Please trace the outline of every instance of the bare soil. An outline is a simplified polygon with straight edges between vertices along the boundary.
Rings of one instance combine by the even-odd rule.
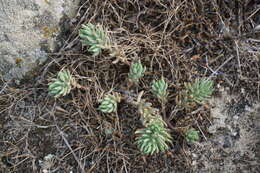
[[[0,172],[7,173],[21,173],[42,172],[46,171],[58,173],[98,172],[129,172],[133,173],[148,172],[206,172],[226,172],[233,173],[260,172],[259,159],[259,149],[260,82],[259,62],[260,52],[260,3],[255,0],[214,0],[210,1],[204,0],[174,0],[84,0],[80,5],[77,16],[72,19],[64,20],[62,37],[63,42],[59,52],[50,55],[49,61],[35,73],[35,78],[26,79],[17,85],[2,81],[0,87]],[[159,79],[163,74],[169,85],[169,97],[166,107],[166,119],[171,125],[170,129],[173,142],[167,152],[148,156],[141,154],[135,144],[135,130],[142,127],[137,109],[124,100],[119,104],[118,113],[114,115],[107,115],[97,111],[99,100],[108,92],[112,90],[121,93],[124,97],[135,98],[140,91],[144,91],[144,98],[160,110],[160,104],[150,92],[150,84],[153,79]],[[109,31],[115,42],[121,47],[129,62],[140,59],[147,70],[138,87],[129,87],[127,76],[130,67],[122,62],[112,63],[115,59],[108,56],[106,51],[94,58],[82,45],[78,36],[78,30],[82,24],[88,22],[105,26]],[[210,77],[214,82],[215,90],[212,98],[204,105],[199,105],[191,109],[179,109],[176,105],[176,98],[184,87],[184,82],[190,82],[199,77]],[[65,67],[69,69],[82,87],[75,89],[67,96],[55,99],[47,94],[48,82],[61,69]],[[193,127],[200,132],[200,140],[194,143],[187,143],[183,136],[183,130],[189,127]],[[49,154],[53,155],[52,159],[46,159]]]

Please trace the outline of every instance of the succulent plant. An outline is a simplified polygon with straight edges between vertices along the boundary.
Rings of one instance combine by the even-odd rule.
[[[48,84],[49,85],[48,89],[49,93],[55,97],[56,98],[60,96],[64,96],[68,94],[70,91],[75,81],[74,82],[74,78],[73,78],[68,70],[63,70],[58,73],[57,78],[51,80],[53,81]]]
[[[213,89],[213,82],[212,80],[200,79],[196,79],[195,82],[191,83],[185,83],[185,89],[182,94],[182,101],[184,104],[195,103],[202,104],[212,95]]]
[[[165,103],[167,99],[168,93],[167,91],[168,85],[164,79],[163,76],[160,80],[156,80],[152,81],[151,90],[154,95],[163,103]]]
[[[139,97],[136,105],[138,106],[138,110],[141,116],[141,120],[145,128],[136,131],[135,133],[139,135],[136,139],[136,143],[141,152],[142,152],[146,154],[151,154],[165,151],[168,147],[167,142],[171,142],[171,137],[169,133],[167,128],[165,128],[166,124],[163,120],[159,113],[158,109],[153,108],[151,103],[147,102],[146,102]]]
[[[185,139],[189,142],[193,142],[198,140],[199,138],[199,132],[193,128],[191,128],[187,130],[185,134]]]
[[[89,47],[88,51],[92,52],[94,56],[98,55],[101,51],[103,49],[110,49],[110,39],[107,33],[103,28],[101,25],[94,25],[90,23],[86,25],[83,24],[80,30],[79,29],[79,34],[82,43],[89,46]]]
[[[151,154],[161,152],[163,152],[169,148],[167,142],[171,143],[171,137],[168,131],[161,123],[162,122],[155,123],[157,122],[152,122],[154,123],[150,123],[147,127],[136,131],[135,134],[141,135],[136,138],[136,142],[135,142],[142,153],[147,154]]]
[[[138,82],[141,77],[143,77],[144,73],[146,69],[147,68],[142,66],[144,65],[142,65],[140,59],[139,61],[132,63],[130,67],[130,72],[129,70],[128,76],[130,80],[131,81],[135,83],[139,83]]]
[[[108,95],[102,100],[100,106],[99,104],[98,110],[102,111],[100,112],[109,113],[116,112],[117,110],[117,103],[120,102],[120,96],[117,94],[113,94],[115,95]]]

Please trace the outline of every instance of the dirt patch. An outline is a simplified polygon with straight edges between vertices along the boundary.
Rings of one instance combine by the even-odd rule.
[[[243,96],[234,96],[228,95],[226,91],[223,91],[222,96],[211,99],[211,104],[214,106],[211,109],[212,124],[209,126],[208,130],[211,134],[207,140],[196,145],[193,150],[190,151],[190,154],[193,159],[194,170],[201,170],[201,172],[258,172],[259,168],[258,164],[259,158],[259,153],[256,148],[259,144],[257,128],[259,130],[259,122],[258,124],[260,107],[259,102],[252,102],[252,100]]]

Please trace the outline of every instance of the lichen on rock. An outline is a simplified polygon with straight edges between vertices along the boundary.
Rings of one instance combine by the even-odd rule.
[[[61,30],[60,23],[64,16],[71,18],[75,15],[79,0],[47,0],[49,1],[41,0],[7,0],[9,1],[0,0],[0,78],[6,81],[14,79],[22,79],[26,74],[40,65],[47,60],[47,52],[51,52],[56,51],[56,44],[58,41],[57,37],[60,33]],[[16,62],[18,58],[20,62]]]

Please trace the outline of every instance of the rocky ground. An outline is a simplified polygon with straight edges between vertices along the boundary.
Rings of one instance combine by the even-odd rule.
[[[260,46],[259,42],[260,4],[254,0],[223,1],[143,0],[137,1],[127,0],[123,1],[83,0],[78,6],[76,14],[66,18],[58,26],[62,28],[59,36],[61,45],[58,50],[51,52],[43,52],[50,58],[41,66],[37,66],[37,70],[26,78],[18,82],[13,80],[6,80],[6,76],[11,75],[10,71],[1,76],[0,87],[0,172],[7,173],[55,172],[59,173],[94,172],[129,172],[133,173],[146,172],[196,172],[200,173],[207,172],[249,173],[260,172],[259,159],[259,126],[260,110],[259,97],[260,75],[259,68]],[[149,90],[149,85],[153,79],[158,79],[163,75],[169,84],[169,97],[165,110],[167,119],[171,125],[170,130],[173,141],[168,152],[148,156],[141,154],[135,144],[135,130],[142,127],[138,113],[135,107],[123,100],[119,105],[117,115],[111,116],[106,115],[97,110],[99,100],[106,93],[112,90],[134,98],[140,91],[144,91],[144,97],[152,103],[154,107],[160,108],[158,101],[154,98]],[[113,63],[115,59],[108,56],[107,51],[94,58],[81,43],[77,33],[82,23],[101,24],[108,29],[114,41],[123,49],[128,61],[132,61],[139,58],[148,69],[138,87],[128,87],[127,76],[130,67],[123,62]],[[206,104],[196,106],[191,109],[179,109],[176,98],[184,86],[184,82],[189,82],[201,77],[207,77],[214,80],[214,91],[213,95]],[[66,67],[72,72],[81,88],[76,88],[67,96],[55,99],[48,94],[48,83],[61,69]],[[187,142],[183,135],[183,128],[192,127],[199,131],[200,135],[199,141],[193,142]],[[13,53],[7,50],[0,55],[6,59]],[[4,73],[3,63],[4,59],[0,59],[0,72]],[[19,40],[15,42],[19,50],[21,38],[16,35]],[[28,10],[32,3],[21,8]]]

